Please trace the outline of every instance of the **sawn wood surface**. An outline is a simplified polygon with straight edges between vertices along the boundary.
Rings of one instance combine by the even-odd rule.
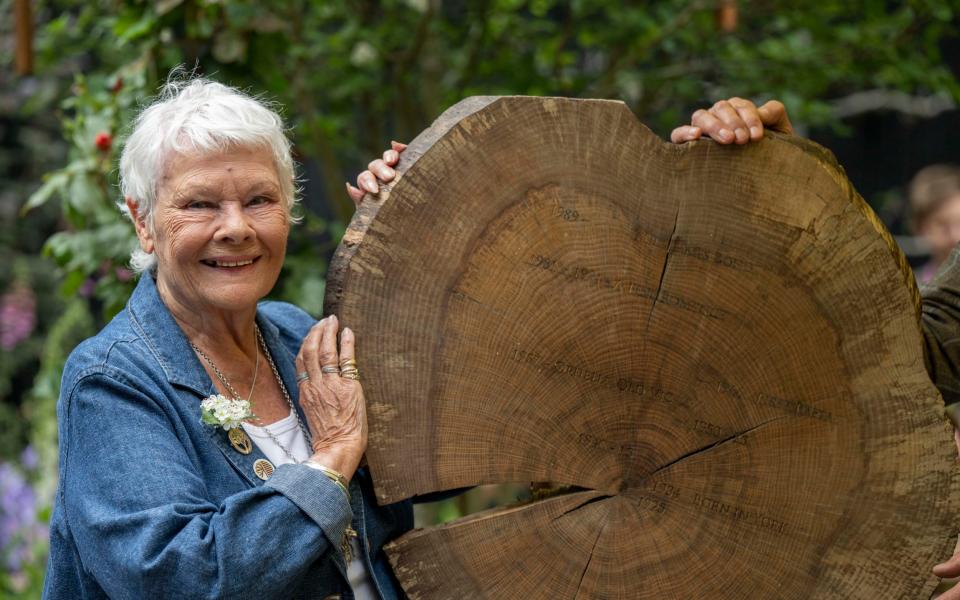
[[[396,181],[363,201],[328,272],[327,308],[354,330],[371,429],[367,454],[381,504],[439,490],[489,483],[548,482],[576,486],[578,491],[409,533],[387,547],[396,575],[411,598],[797,598],[927,598],[937,582],[929,567],[952,554],[957,532],[958,471],[950,427],[942,418],[942,401],[924,371],[916,286],[902,255],[826,150],[800,139],[773,136],[749,146],[721,147],[708,140],[677,146],[657,138],[620,102],[522,97],[473,97],[453,106],[403,152]]]

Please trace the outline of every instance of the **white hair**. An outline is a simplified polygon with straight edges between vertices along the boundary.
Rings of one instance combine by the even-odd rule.
[[[159,185],[166,165],[174,155],[217,153],[232,148],[264,148],[272,154],[281,188],[280,192],[291,222],[299,220],[293,215],[293,209],[298,200],[291,144],[285,134],[282,119],[267,103],[234,88],[198,77],[179,78],[181,70],[175,69],[155,100],[139,114],[125,143],[119,162],[120,187],[122,195],[137,204],[139,214],[149,229],[153,228],[153,212]],[[138,272],[156,269],[156,257],[136,247],[131,254],[130,266]],[[129,218],[130,213],[123,199],[119,202],[121,209]]]

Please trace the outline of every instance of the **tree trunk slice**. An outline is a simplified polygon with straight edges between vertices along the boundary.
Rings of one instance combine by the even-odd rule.
[[[548,480],[586,490],[407,534],[387,547],[398,578],[412,598],[919,598],[937,585],[929,567],[950,555],[956,538],[958,476],[950,427],[942,418],[942,401],[925,373],[914,279],[897,247],[824,149],[803,140],[779,137],[741,147],[719,147],[708,140],[676,146],[657,139],[620,102],[512,97],[476,97],[455,105],[403,152],[396,181],[362,203],[331,265],[326,305],[358,333],[358,356],[368,403],[370,438],[367,455],[380,503],[467,485]]]

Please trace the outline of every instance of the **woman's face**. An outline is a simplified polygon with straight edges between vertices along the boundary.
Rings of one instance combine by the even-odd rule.
[[[194,311],[240,311],[252,309],[274,286],[283,263],[289,229],[288,212],[281,198],[281,187],[270,153],[261,149],[235,149],[212,155],[176,155],[167,165],[158,190],[152,231],[138,222],[138,236],[145,251],[157,253],[157,287],[168,306]]]

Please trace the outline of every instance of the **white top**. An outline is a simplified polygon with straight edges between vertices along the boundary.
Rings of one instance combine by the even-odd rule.
[[[274,466],[294,463],[270,436],[267,430],[300,462],[306,461],[312,454],[292,409],[288,416],[265,427],[260,427],[243,422],[242,426],[252,440]],[[357,600],[376,600],[378,596],[366,566],[361,558],[361,553],[357,537],[351,537],[350,542],[354,558],[347,564],[347,572],[349,583]]]

